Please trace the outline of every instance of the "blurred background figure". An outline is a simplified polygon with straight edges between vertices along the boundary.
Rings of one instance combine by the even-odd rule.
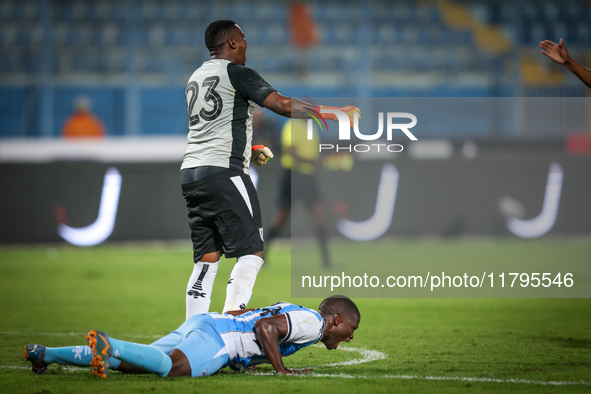
[[[293,204],[300,200],[304,203],[306,208],[309,213],[314,225],[315,235],[320,247],[323,267],[331,267],[331,262],[328,249],[327,220],[324,205],[316,175],[316,168],[319,157],[318,146],[320,139],[316,127],[313,127],[313,135],[311,140],[307,140],[306,129],[306,120],[298,119],[293,119],[286,122],[281,133],[282,152],[281,163],[283,168],[278,187],[277,211],[271,228],[266,237],[266,251],[268,255],[272,240],[280,235],[290,217]]]
[[[310,5],[302,1],[295,1],[290,3],[288,11],[288,17],[290,37],[292,46],[298,51],[298,57],[299,61],[298,68],[298,72],[303,76],[309,72],[309,58],[308,54],[309,50],[318,44],[319,38],[318,27],[313,15]]]
[[[74,101],[74,111],[66,121],[64,124],[62,134],[66,138],[103,138],[106,134],[104,126],[101,120],[91,112],[91,99],[86,96],[78,96]]]

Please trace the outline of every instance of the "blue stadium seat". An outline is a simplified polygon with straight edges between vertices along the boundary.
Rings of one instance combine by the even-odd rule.
[[[78,22],[84,21],[86,18],[86,4],[83,2],[76,2],[66,7],[70,9],[72,19]]]
[[[190,2],[183,5],[181,14],[179,19],[189,22],[200,21],[205,18],[205,7],[203,4],[195,2]]]
[[[5,55],[6,54],[2,54],[1,56],[0,54],[0,74],[5,73],[11,70],[10,57]]]
[[[91,2],[87,2],[85,10],[85,13],[83,17],[84,20],[87,21],[93,22],[97,20],[96,4]]]
[[[342,45],[349,44],[353,43],[354,39],[354,28],[350,25],[345,26],[338,24],[332,26],[334,36],[334,40],[337,45]]]
[[[72,7],[69,7],[68,4],[61,4],[56,8],[58,9],[54,9],[54,15],[58,16],[57,17],[57,20],[65,22],[69,22],[73,21],[74,17],[73,11]]]
[[[538,4],[530,2],[525,2],[519,11],[520,11],[523,17],[527,20],[534,22],[543,20],[544,15],[542,10]]]
[[[25,27],[20,29],[19,29],[16,35],[16,39],[15,42],[20,46],[21,46],[25,47],[30,45],[31,43],[31,34],[30,29],[29,27]]]
[[[577,24],[576,29],[576,41],[578,45],[583,46],[587,46],[591,45],[591,28],[588,23],[581,22]]]
[[[454,30],[451,35],[452,39],[452,43],[455,45],[469,46],[473,46],[474,44],[473,38],[472,34],[470,30]]]
[[[191,27],[188,32],[188,45],[193,45],[196,49],[204,47],[204,31],[205,27],[201,28],[195,27]]]
[[[441,45],[448,46],[452,44],[452,30],[448,28],[442,28],[441,30],[440,37],[440,41]]]
[[[449,72],[452,73],[458,73],[461,65],[461,60],[459,56],[456,56],[454,53],[450,53],[440,59],[439,64],[442,66],[444,70]]]
[[[24,17],[26,20],[33,21],[38,20],[40,16],[39,11],[38,3],[35,1],[29,1],[24,4],[23,14],[24,12]]]
[[[65,23],[58,23],[60,24],[55,24],[53,30],[53,41],[56,46],[65,45],[67,41],[68,31],[69,33],[68,25]]]
[[[185,5],[177,1],[178,2],[171,2],[167,3],[164,7],[164,17],[167,22],[175,22],[182,19],[183,10]]]
[[[157,23],[159,24],[153,24],[149,29],[148,33],[149,37],[149,41],[148,43],[151,47],[155,47],[164,45],[166,36],[166,29],[163,24]]]
[[[393,7],[391,4],[375,4],[372,8],[372,20],[376,22],[384,22],[392,24],[395,20],[395,17]]]
[[[26,52],[22,54],[21,53],[19,68],[17,71],[25,73],[30,74],[38,72],[39,66],[39,55],[35,53],[31,52]]]
[[[387,45],[391,45],[399,43],[402,38],[402,29],[400,28],[397,29],[392,26],[392,24],[383,24],[378,28],[374,31],[375,39],[374,41],[379,44]]]
[[[146,73],[162,73],[164,70],[161,57],[156,55],[149,55],[145,60],[144,66],[142,70],[140,70]]]
[[[106,66],[109,73],[124,73],[126,65],[126,60],[123,55],[110,53],[105,57],[106,61]]]
[[[543,19],[548,23],[554,23],[559,17],[559,9],[557,5],[555,3],[551,2],[546,2],[542,7]]]
[[[411,25],[409,25],[404,27],[403,34],[403,43],[407,45],[414,45],[418,43],[419,30],[415,27]]]
[[[14,21],[22,21],[25,17],[25,9],[24,11],[25,5],[21,2],[14,2],[12,8],[11,16],[10,18]]]
[[[0,20],[4,21],[5,20],[10,20],[11,18],[12,2],[8,1],[2,1],[4,2],[0,2]]]
[[[255,7],[248,3],[235,3],[228,6],[227,13],[228,17],[226,18],[236,21],[240,25],[246,21],[252,21],[255,15]]]
[[[274,23],[269,26],[266,30],[267,38],[269,44],[284,44],[288,42],[287,32],[283,24]]]

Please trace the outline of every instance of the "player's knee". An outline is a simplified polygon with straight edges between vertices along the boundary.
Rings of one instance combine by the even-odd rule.
[[[219,251],[215,251],[217,252],[213,252],[205,254],[199,259],[197,260],[200,261],[214,263],[220,260],[221,256],[221,252]]]
[[[260,252],[251,253],[254,255],[261,258],[262,259],[264,259],[264,251],[258,251]]]
[[[187,358],[183,352],[177,349],[173,349],[169,355],[171,359],[172,363],[171,369],[166,377],[171,377],[192,376],[191,372],[191,368],[189,362]]]

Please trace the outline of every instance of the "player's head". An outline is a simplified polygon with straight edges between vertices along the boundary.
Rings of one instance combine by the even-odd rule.
[[[212,56],[216,55],[240,65],[244,65],[246,61],[246,56],[247,42],[244,37],[244,33],[234,21],[230,20],[218,20],[211,23],[207,28],[205,34],[205,44]]]
[[[319,312],[324,319],[325,323],[325,327],[322,340],[327,349],[336,349],[341,341],[349,342],[354,336],[354,331],[358,328],[360,321],[360,313],[354,302],[345,296],[336,295],[328,298],[322,301],[319,307]]]

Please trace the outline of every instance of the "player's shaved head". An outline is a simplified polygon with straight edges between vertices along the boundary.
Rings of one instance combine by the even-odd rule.
[[[231,20],[218,20],[211,23],[207,28],[205,32],[205,44],[209,51],[211,52],[221,47],[226,43],[228,39],[232,38],[235,33],[237,26],[235,22]]]
[[[324,316],[329,315],[340,314],[342,318],[351,320],[352,321],[360,321],[360,314],[359,310],[355,304],[352,300],[345,296],[339,295],[334,295],[322,301],[319,307],[319,313]]]

